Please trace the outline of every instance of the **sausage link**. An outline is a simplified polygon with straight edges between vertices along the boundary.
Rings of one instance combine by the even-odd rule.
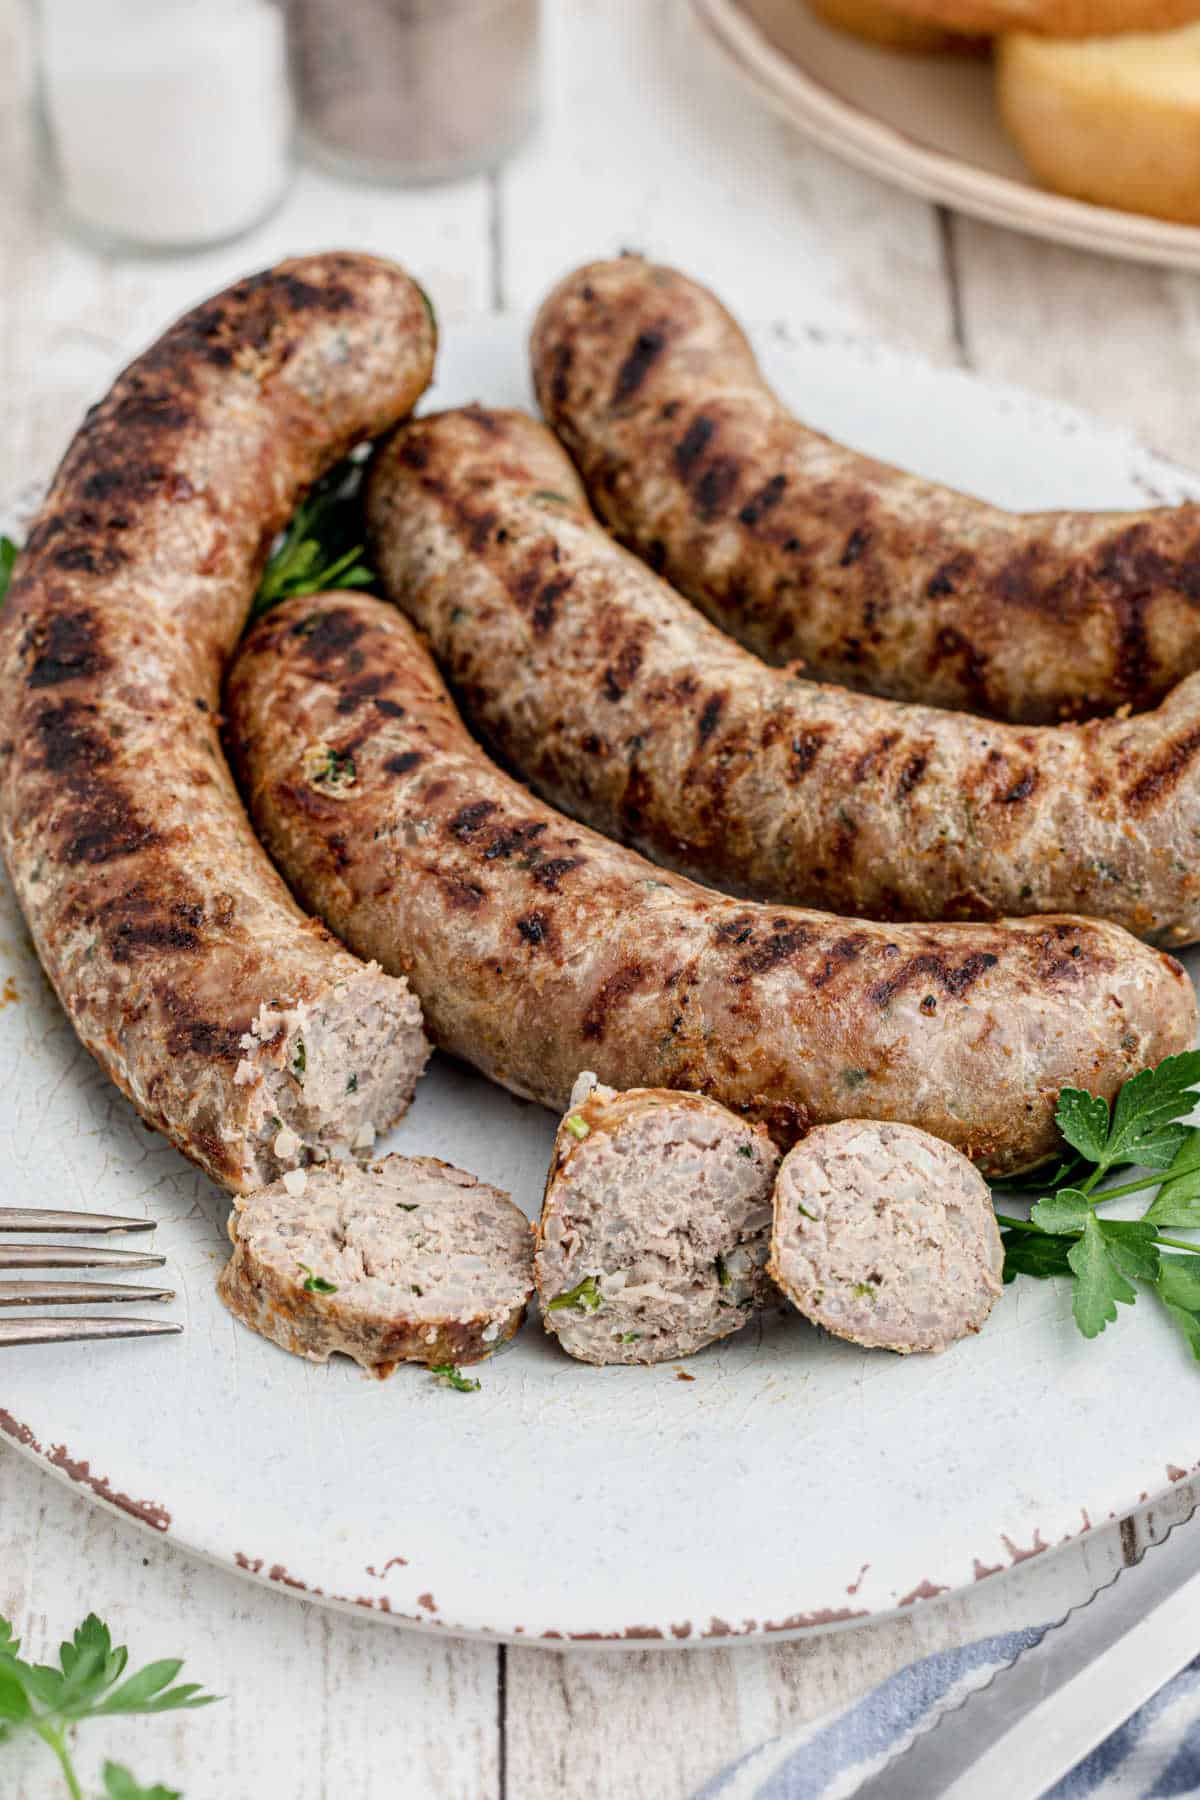
[[[469,408],[405,425],[376,460],[368,502],[375,554],[390,593],[426,634],[473,727],[553,804],[680,872],[738,893],[877,918],[978,918],[1066,911],[1109,919],[1170,948],[1200,939],[1200,673],[1185,680],[1154,713],[1082,724],[1023,728],[826,687],[765,666],[723,635],[603,531],[590,513],[568,459],[550,432],[524,415]]]
[[[772,663],[801,662],[809,675],[872,693],[1034,724],[1153,705],[1184,675],[1200,667],[1200,506],[1189,505],[1138,512],[1012,514],[850,450],[796,421],[767,388],[743,333],[712,294],[680,273],[630,257],[580,268],[543,303],[532,336],[533,373],[541,408],[579,466],[596,510],[617,535],[733,636]]]
[[[122,374],[71,444],[17,567],[0,624],[0,841],[12,880],[44,965],[81,1039],[142,1114],[219,1182],[237,1192],[271,1180],[292,1161],[386,1124],[404,1110],[427,1052],[416,1001],[402,983],[364,966],[300,911],[256,843],[219,748],[218,691],[272,539],[313,479],[352,446],[406,414],[430,380],[436,336],[420,290],[398,268],[365,256],[330,254],[291,262],[243,281],[187,315]]]
[[[1193,1043],[1196,1000],[1180,965],[1110,925],[1059,916],[999,925],[885,926],[735,900],[701,888],[566,820],[497,769],[469,737],[413,627],[388,605],[359,595],[291,602],[267,616],[246,640],[227,689],[231,753],[259,833],[296,893],[358,952],[407,977],[421,1000],[433,1040],[510,1089],[561,1111],[582,1067],[612,1087],[672,1087],[705,1093],[790,1141],[806,1124],[856,1116],[918,1123],[1002,1174],[1034,1165],[1055,1150],[1054,1103],[1066,1083],[1110,1095],[1136,1070]],[[332,762],[344,772],[334,791],[322,774]]]

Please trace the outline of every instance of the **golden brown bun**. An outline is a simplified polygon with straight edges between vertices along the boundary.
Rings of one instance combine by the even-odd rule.
[[[997,96],[1003,120],[1034,173],[1046,185],[1066,195],[1115,208],[1200,225],[1200,24],[1171,32],[1092,40],[1087,42],[1046,40],[1023,33],[1004,38],[997,48]]]
[[[911,19],[955,33],[997,35],[1022,31],[1052,38],[1082,38],[1115,36],[1119,34],[1166,32],[1200,20],[1200,0],[888,0]]]
[[[921,54],[981,54],[987,49],[986,40],[976,36],[964,36],[910,15],[884,0],[807,0],[811,10],[824,22],[863,41],[890,49]]]

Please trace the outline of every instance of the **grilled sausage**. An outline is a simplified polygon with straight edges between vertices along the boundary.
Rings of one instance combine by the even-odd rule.
[[[618,535],[727,631],[772,663],[802,662],[808,675],[889,697],[957,708],[1018,722],[1042,722],[1155,704],[1180,677],[1200,666],[1200,507],[1189,505],[1140,512],[1012,514],[858,454],[797,422],[766,387],[744,334],[712,294],[672,269],[628,258],[582,268],[565,279],[543,304],[533,332],[533,369],[540,405],[577,462],[597,512]]]
[[[258,831],[297,894],[358,952],[407,977],[421,1000],[432,1038],[505,1086],[561,1111],[583,1065],[612,1087],[670,1087],[706,1093],[788,1141],[807,1124],[849,1116],[909,1120],[944,1137],[996,1172],[1015,1172],[1053,1153],[1056,1094],[1067,1083],[1109,1095],[1133,1072],[1194,1041],[1195,997],[1181,967],[1113,926],[1062,917],[984,925],[890,927],[741,902],[703,889],[564,819],[493,767],[466,732],[412,626],[389,606],[364,596],[290,602],[262,620],[245,642],[227,688],[231,751]],[[335,788],[324,776],[332,762],[343,772]]]
[[[480,1360],[517,1333],[533,1290],[533,1241],[529,1222],[507,1194],[435,1158],[390,1156],[364,1169],[346,1161],[297,1173],[235,1204],[227,1226],[235,1250],[218,1283],[218,1293],[237,1318],[288,1351],[322,1363],[334,1352],[350,1356],[372,1375],[385,1379],[402,1360],[433,1366]]]
[[[671,1091],[639,1090],[618,1094],[585,1072],[577,1082],[556,1139],[538,1230],[535,1272],[545,1327],[571,1356],[590,1363],[655,1363],[688,1355],[742,1328],[757,1305],[776,1293],[763,1274],[772,1215],[772,1193],[780,1156],[761,1125],[751,1127],[710,1098]]]
[[[419,290],[398,268],[367,257],[333,254],[290,262],[244,281],[187,315],[126,370],[71,443],[17,567],[0,623],[0,843],[43,964],[81,1039],[143,1115],[216,1179],[237,1192],[272,1180],[288,1162],[384,1127],[403,1111],[427,1054],[416,1001],[403,985],[363,966],[299,911],[254,839],[220,751],[216,713],[223,666],[240,634],[268,547],[309,483],[359,439],[377,433],[408,411],[431,378],[435,331]]]
[[[980,1330],[1002,1290],[1004,1253],[989,1189],[973,1166],[954,1149],[921,1131],[903,1125],[852,1121],[817,1128],[785,1157],[776,1185],[769,1271],[797,1308],[816,1324],[855,1343],[902,1353],[943,1350],[956,1340]]]
[[[1159,709],[1130,719],[1028,729],[865,696],[768,668],[721,634],[595,524],[565,455],[549,432],[523,415],[470,409],[419,420],[401,429],[376,462],[368,501],[376,556],[391,595],[426,633],[473,726],[552,803],[672,868],[735,892],[878,918],[977,918],[1068,911],[1110,919],[1150,940],[1173,946],[1200,939],[1200,673],[1185,680]]]

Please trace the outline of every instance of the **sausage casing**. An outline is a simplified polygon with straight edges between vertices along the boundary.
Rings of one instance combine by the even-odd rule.
[[[425,632],[472,726],[553,804],[670,867],[733,892],[876,918],[980,918],[1065,911],[1109,919],[1171,948],[1200,937],[1200,674],[1187,678],[1157,710],[1125,719],[1025,728],[854,693],[767,667],[718,631],[595,523],[566,455],[550,433],[525,415],[469,409],[419,419],[401,429],[376,460],[368,499],[374,550],[390,594]]]
[[[294,889],[356,951],[407,977],[422,1003],[431,1037],[507,1087],[561,1111],[582,1067],[613,1088],[666,1087],[702,1092],[767,1125],[786,1143],[808,1124],[852,1115],[922,1124],[998,1173],[1027,1168],[1054,1152],[1056,1095],[1067,1083],[1109,1095],[1134,1071],[1192,1044],[1197,1009],[1181,966],[1111,925],[1058,917],[993,925],[885,926],[740,901],[706,890],[563,818],[493,766],[463,728],[429,656],[406,619],[376,599],[340,595],[289,603],[263,619],[245,642],[227,687],[230,750],[258,831]],[[332,756],[347,773],[335,793],[319,777]]]
[[[1011,514],[853,451],[798,423],[767,388],[743,332],[711,293],[674,270],[628,257],[581,268],[563,281],[542,305],[533,334],[533,369],[540,405],[581,470],[595,509],[616,534],[732,635],[772,663],[802,662],[808,675],[869,692],[1022,722],[1045,722],[1155,704],[1178,679],[1200,666],[1200,507],[1192,504],[1141,512]]]
[[[71,443],[15,572],[0,622],[0,831],[6,863],[44,965],[81,1039],[145,1117],[219,1181],[237,1191],[274,1178],[304,1147],[316,1148],[335,1105],[344,1111],[352,1137],[391,1118],[362,1119],[360,1097],[326,1094],[352,1031],[365,1057],[387,1064],[374,1087],[379,1111],[401,1113],[427,1052],[415,999],[393,980],[364,967],[300,912],[254,839],[218,743],[218,700],[223,667],[240,634],[269,545],[312,480],[360,439],[377,433],[410,410],[431,376],[436,332],[420,291],[397,267],[363,256],[333,254],[294,261],[243,281],[187,315],[123,373]]]

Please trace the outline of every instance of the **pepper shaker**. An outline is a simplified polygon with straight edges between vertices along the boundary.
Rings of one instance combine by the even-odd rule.
[[[292,0],[293,66],[304,146],[314,159],[343,175],[394,183],[433,181],[469,175],[493,167],[518,147],[532,126],[537,112],[540,21],[540,0]]]
[[[43,155],[62,211],[73,228],[105,250],[184,251],[234,238],[262,220],[281,199],[288,183],[293,122],[284,15],[278,0],[73,0],[33,0],[37,53],[37,99]]]

